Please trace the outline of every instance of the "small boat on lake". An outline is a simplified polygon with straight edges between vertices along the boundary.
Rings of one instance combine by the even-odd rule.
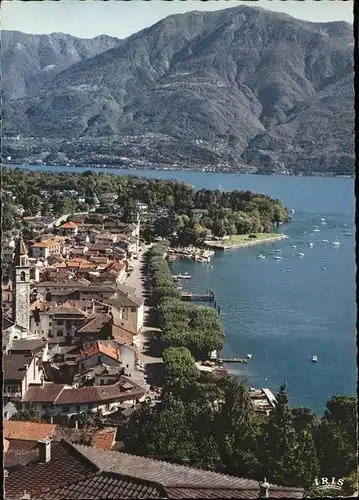
[[[326,267],[322,267],[322,270],[325,271],[328,269]]]
[[[292,249],[296,249],[296,245],[292,245],[291,249],[292,247]]]
[[[323,239],[322,242],[328,244],[329,242],[329,240]]]
[[[274,259],[279,260],[283,260],[283,257],[279,256],[275,256]]]
[[[313,232],[315,232],[319,233],[320,231],[320,229],[314,229]]]
[[[283,270],[284,273],[290,273],[293,271],[290,269],[286,269],[288,270]]]
[[[275,252],[277,253],[281,253],[281,250],[280,249],[276,249]]]
[[[247,358],[250,359],[252,358],[252,354],[247,354]]]
[[[265,259],[266,257],[262,254],[261,254],[256,257],[259,259]]]
[[[325,218],[321,218],[321,221],[325,221]]]
[[[346,231],[342,233],[343,235],[348,236],[352,236],[352,233],[347,231]]]
[[[338,240],[336,240],[332,242],[332,245],[335,246],[340,246],[341,242]]]
[[[299,257],[303,257],[305,254],[301,252],[299,252],[298,255]]]
[[[318,363],[318,357],[316,356],[312,356],[311,359],[311,361],[316,363],[317,361]]]
[[[314,246],[314,243],[312,242],[308,242],[307,245],[311,248],[315,247]]]

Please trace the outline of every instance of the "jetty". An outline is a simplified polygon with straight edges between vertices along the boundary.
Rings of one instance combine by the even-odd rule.
[[[248,362],[250,358],[246,357],[232,357],[228,358],[220,358],[219,361],[221,363],[248,363]]]
[[[213,302],[215,298],[215,294],[213,290],[210,290],[208,293],[202,294],[195,293],[187,291],[185,291],[181,292],[181,298],[182,300],[191,301],[206,301]]]
[[[185,279],[190,279],[193,277],[191,276],[186,274],[184,275],[174,275],[172,276],[175,281],[179,281]]]

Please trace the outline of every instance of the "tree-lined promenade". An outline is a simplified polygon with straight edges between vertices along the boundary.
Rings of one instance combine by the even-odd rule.
[[[167,248],[165,244],[159,244],[152,247],[150,251],[150,272],[153,288],[153,298],[160,327],[162,331],[161,339],[165,347],[186,347],[197,360],[207,359],[212,351],[223,349],[225,338],[223,326],[216,310],[210,307],[194,305],[190,303],[185,303],[181,301],[168,264],[165,258]]]

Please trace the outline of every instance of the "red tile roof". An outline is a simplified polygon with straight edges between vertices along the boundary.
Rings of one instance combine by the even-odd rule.
[[[93,343],[84,351],[82,351],[77,361],[81,361],[90,357],[94,355],[103,354],[121,363],[122,358],[120,349],[115,347],[114,345],[111,345],[98,341]]]
[[[92,441],[92,446],[98,449],[107,450],[111,450],[115,442],[116,435],[117,431],[117,427],[106,427],[106,428],[96,431],[93,436]]]
[[[70,221],[68,222],[66,222],[60,226],[60,228],[67,229],[77,229],[78,227],[79,226],[75,223]]]
[[[4,437],[7,439],[19,439],[24,440],[37,441],[41,439],[52,437],[55,431],[56,425],[51,424],[31,422],[21,421],[13,421],[9,420],[4,422]]]
[[[246,498],[250,499],[259,497],[259,485],[257,481],[207,471],[113,451],[106,451],[83,445],[72,445],[63,440],[59,443],[51,443],[51,459],[48,463],[40,464],[34,461],[21,468],[10,473],[5,482],[6,497],[18,500],[25,490],[31,493],[31,499],[52,500],[66,498],[78,499],[83,498],[101,499],[106,498],[225,498]],[[303,498],[303,488],[281,488],[269,485],[269,498]]]

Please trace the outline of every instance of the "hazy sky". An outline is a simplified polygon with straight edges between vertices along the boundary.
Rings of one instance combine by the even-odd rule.
[[[174,0],[170,2],[163,0],[154,0],[150,1],[134,0],[126,2],[121,0],[104,2],[99,0],[78,1],[74,0],[24,2],[15,0],[11,1],[1,1],[1,29],[16,30],[31,33],[41,33],[64,32],[80,37],[92,37],[103,34],[124,38],[144,28],[152,25],[161,19],[175,13],[182,13],[193,10],[215,10],[232,7],[242,4],[253,4],[267,9],[286,13],[294,17],[314,22],[342,20],[353,23],[353,0],[303,0],[259,0],[254,2],[237,0],[213,0],[206,2],[195,0]]]

